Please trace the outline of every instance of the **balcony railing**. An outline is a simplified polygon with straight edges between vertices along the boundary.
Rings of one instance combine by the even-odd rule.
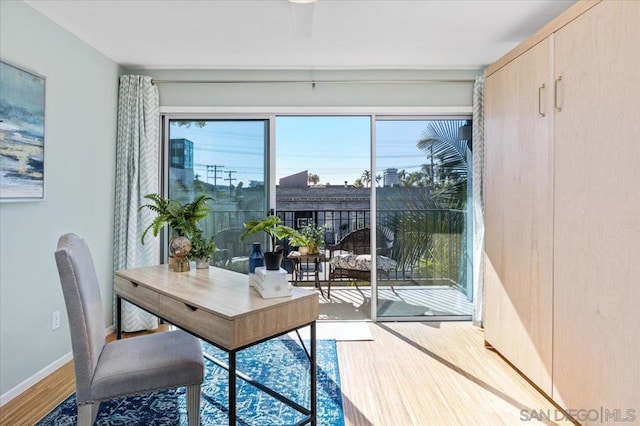
[[[434,283],[456,285],[464,280],[463,260],[465,240],[464,236],[466,212],[458,210],[429,209],[404,211],[398,210],[378,210],[376,218],[377,227],[393,234],[393,243],[390,257],[397,261],[397,267],[379,279],[424,284]],[[276,212],[286,225],[298,230],[309,223],[325,227],[325,243],[334,244],[350,232],[371,226],[371,212],[367,210],[298,210]],[[251,241],[241,243],[238,241],[245,222],[254,219],[261,219],[264,215],[264,211],[244,211],[212,212],[209,219],[204,222],[206,233],[235,230],[226,245],[231,245],[231,257],[247,257],[250,251]],[[310,272],[298,277],[299,281],[313,281],[314,264],[302,265],[301,270]],[[328,277],[328,263],[323,261],[320,265],[320,279],[326,281]],[[284,265],[289,272],[293,271],[292,264],[286,260]],[[292,250],[285,241],[285,251]],[[260,239],[260,235],[252,237]]]

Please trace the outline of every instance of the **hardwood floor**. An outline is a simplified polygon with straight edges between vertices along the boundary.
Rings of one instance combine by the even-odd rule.
[[[337,341],[346,426],[439,425],[521,425],[531,411],[521,414],[521,410],[534,410],[539,414],[549,413],[552,420],[544,420],[540,423],[548,425],[572,423],[553,421],[560,418],[555,407],[494,352],[484,347],[483,331],[467,322],[433,323],[386,323],[370,324],[374,341]],[[0,425],[31,425],[74,391],[73,366],[69,363],[0,409]]]
[[[568,421],[552,421],[564,417],[552,404],[513,369],[495,352],[484,347],[484,332],[468,322],[380,323],[370,325],[374,341],[337,342],[346,425],[359,426],[413,425],[417,426],[480,425],[522,425],[525,418],[531,420],[531,411],[520,414],[522,410],[536,410],[536,419],[547,413],[552,420],[539,422],[532,419],[533,424],[570,425]]]
[[[2,407],[0,407],[0,425],[14,426],[33,425],[62,401],[75,391],[75,383],[73,367],[73,362],[69,362],[56,371],[27,390]]]
[[[0,426],[19,426],[34,425],[56,406],[75,391],[75,378],[72,360],[50,375],[0,408]],[[123,333],[124,338],[152,333],[147,331],[132,333]],[[168,331],[169,325],[161,324],[157,331]],[[115,333],[110,333],[105,340],[109,342],[115,340]]]

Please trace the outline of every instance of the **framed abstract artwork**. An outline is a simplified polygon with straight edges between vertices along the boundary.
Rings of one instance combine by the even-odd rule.
[[[45,192],[44,154],[45,142],[45,77],[22,69],[0,60],[0,202],[31,201],[44,200]]]

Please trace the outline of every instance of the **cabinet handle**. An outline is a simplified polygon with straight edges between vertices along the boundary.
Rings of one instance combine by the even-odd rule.
[[[556,80],[555,78],[554,87],[554,105],[556,110],[558,111],[562,111],[562,108],[559,106],[558,101],[558,83],[563,80],[561,74]]]
[[[541,117],[545,117],[546,115],[542,110],[541,100],[542,96],[541,94],[542,90],[547,86],[543,83],[538,89],[538,112]]]

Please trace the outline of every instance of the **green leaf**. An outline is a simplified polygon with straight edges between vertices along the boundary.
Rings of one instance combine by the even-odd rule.
[[[148,204],[142,205],[139,210],[146,208],[158,214],[144,231],[141,237],[142,244],[147,234],[151,230],[154,236],[157,236],[164,225],[168,225],[175,233],[189,237],[195,234],[198,229],[197,223],[208,216],[209,212],[209,208],[205,203],[213,198],[206,195],[201,195],[192,201],[183,205],[179,201],[172,199],[164,198],[157,193],[153,193],[143,196],[152,202]]]

